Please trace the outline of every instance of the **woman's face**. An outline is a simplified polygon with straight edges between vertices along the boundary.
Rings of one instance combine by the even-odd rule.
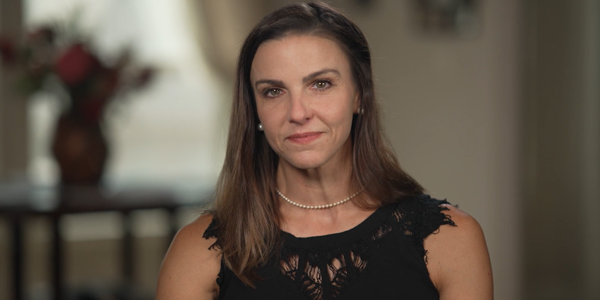
[[[358,94],[354,85],[348,60],[336,42],[330,39],[311,35],[291,35],[277,40],[270,40],[260,45],[253,60],[250,77],[260,121],[263,125],[265,135],[271,147],[280,157],[280,164],[288,164],[300,169],[311,169],[334,163],[347,163],[347,159],[351,159],[351,142],[349,138],[351,129],[353,115],[358,109]]]

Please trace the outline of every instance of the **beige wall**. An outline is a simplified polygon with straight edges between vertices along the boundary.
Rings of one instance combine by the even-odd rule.
[[[536,17],[529,26],[534,28],[532,38],[527,41],[533,63],[528,67],[529,88],[528,95],[531,114],[527,124],[528,135],[533,142],[528,144],[527,158],[531,163],[531,176],[528,180],[524,213],[526,217],[524,231],[526,299],[600,299],[600,82],[600,2],[595,0],[562,1],[558,0],[538,0],[530,4],[536,11]]]

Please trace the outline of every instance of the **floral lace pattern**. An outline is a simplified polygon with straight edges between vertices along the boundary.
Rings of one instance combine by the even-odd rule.
[[[422,195],[413,200],[402,201],[394,212],[394,217],[406,236],[411,240],[411,243],[422,256],[425,262],[427,262],[427,251],[424,249],[423,242],[426,237],[433,233],[437,233],[441,225],[446,225],[457,226],[449,215],[442,213],[450,209],[441,205],[451,205],[445,200],[436,200],[427,195]]]
[[[281,273],[291,281],[310,300],[323,300],[336,299],[354,282],[366,268],[382,242],[395,230],[401,230],[426,263],[426,251],[423,246],[423,240],[429,235],[438,231],[440,226],[446,224],[456,226],[450,217],[442,212],[449,209],[441,205],[449,202],[432,199],[426,195],[421,195],[416,197],[398,202],[390,215],[386,216],[385,221],[372,229],[368,235],[354,240],[349,243],[336,245],[326,248],[306,248],[285,243],[280,253],[278,266]],[[217,237],[215,220],[204,233],[204,238]],[[218,240],[211,248],[219,247]]]
[[[368,238],[355,241],[348,245],[341,245],[337,247],[328,249],[307,249],[285,245],[282,251],[280,266],[280,271],[294,283],[308,298],[313,300],[336,299],[351,283],[355,281],[366,267],[379,245],[391,231],[392,227],[388,225],[381,225]]]

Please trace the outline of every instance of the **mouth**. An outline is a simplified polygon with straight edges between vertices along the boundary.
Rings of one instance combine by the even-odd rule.
[[[315,140],[319,137],[321,136],[322,132],[306,132],[304,133],[300,133],[291,135],[286,138],[288,140],[294,143],[301,144],[306,144],[311,142]]]

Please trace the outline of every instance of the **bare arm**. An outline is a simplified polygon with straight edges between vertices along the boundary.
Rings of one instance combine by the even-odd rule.
[[[164,259],[159,275],[156,300],[202,300],[217,299],[219,287],[216,282],[217,277],[220,270],[220,262],[221,256],[220,251],[214,250],[209,250],[209,248],[215,241],[215,239],[204,239],[202,235],[212,220],[211,215],[203,215],[193,222],[187,225],[180,230],[175,237]]]
[[[451,210],[443,212],[451,216],[457,227],[442,225],[439,232],[431,235],[425,239],[424,246],[427,251],[428,269],[432,280],[440,294],[440,300],[489,300],[493,299],[492,271],[488,252],[484,236],[480,226],[474,218],[454,207],[446,206]]]

